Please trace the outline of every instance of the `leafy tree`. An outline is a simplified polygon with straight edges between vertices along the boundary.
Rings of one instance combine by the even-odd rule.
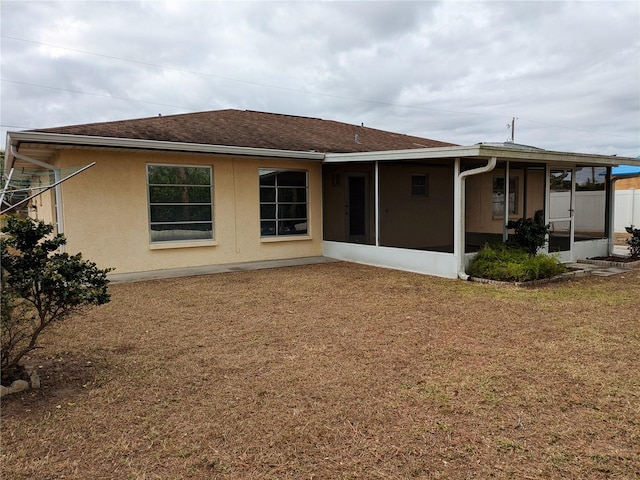
[[[1,383],[6,385],[24,376],[24,368],[19,364],[24,355],[37,348],[38,336],[49,326],[64,319],[90,305],[100,305],[111,301],[107,290],[108,282],[106,275],[110,269],[98,269],[96,264],[82,259],[81,254],[72,255],[58,252],[59,247],[67,243],[63,234],[52,235],[54,227],[41,221],[10,216],[2,231],[5,235],[0,239],[1,279]]]

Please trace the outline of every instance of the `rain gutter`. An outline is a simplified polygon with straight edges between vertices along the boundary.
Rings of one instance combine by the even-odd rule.
[[[9,132],[7,137],[12,140],[6,144],[30,143],[55,144],[78,146],[123,148],[170,151],[202,153],[212,153],[233,155],[271,157],[315,160],[322,161],[325,156],[323,152],[284,150],[264,148],[190,143],[110,137],[79,135],[60,134],[40,132]]]
[[[595,165],[604,166],[616,166],[622,164],[636,165],[640,166],[640,160],[635,158],[606,155],[560,152],[541,149],[507,147],[482,144],[466,146],[431,147],[415,149],[386,151],[343,153],[326,153],[324,163],[364,162],[383,161],[421,160],[451,158],[461,158],[488,159],[495,157],[519,162],[540,163]]]

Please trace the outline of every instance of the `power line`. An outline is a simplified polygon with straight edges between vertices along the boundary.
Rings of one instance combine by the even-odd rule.
[[[73,48],[6,35],[0,35],[3,38],[38,45],[114,60],[193,75],[210,78],[281,90],[308,95],[386,106],[405,108],[417,110],[486,117],[511,118],[514,116],[494,113],[481,113],[469,111],[459,111],[426,107],[373,100],[330,94],[252,81],[217,75],[131,59]],[[63,88],[5,79],[1,81],[25,85],[99,97],[165,106],[189,110],[189,107],[139,100],[130,98],[99,94]],[[551,127],[601,135],[632,139],[632,137],[608,132],[601,132],[562,125],[526,118],[518,117],[522,120]]]
[[[432,111],[465,115],[488,116],[511,118],[511,115],[505,115],[488,113],[464,112],[445,109],[441,109],[402,104],[357,98],[293,88],[241,79],[217,75],[158,64],[109,55],[42,42],[5,35],[0,35],[0,37],[27,43],[35,44],[93,56],[126,62],[156,68],[175,71],[182,73],[234,82],[304,94],[344,100],[355,101],[366,103],[406,108],[428,111]]]
[[[127,97],[121,97],[110,95],[100,94],[58,87],[44,85],[7,79],[0,78],[0,81],[5,82],[42,88],[61,91],[62,91],[105,98],[129,101],[169,107],[184,109],[188,109],[188,107],[180,106],[169,104],[154,102],[140,100]]]

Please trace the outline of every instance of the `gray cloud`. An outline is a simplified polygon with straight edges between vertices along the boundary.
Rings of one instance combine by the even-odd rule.
[[[640,5],[636,2],[260,2],[29,2],[5,1],[1,3],[2,142],[7,129],[32,128],[224,108],[253,109],[326,118],[464,144],[507,139],[506,123],[516,116],[516,141],[551,149],[636,156],[640,154]]]

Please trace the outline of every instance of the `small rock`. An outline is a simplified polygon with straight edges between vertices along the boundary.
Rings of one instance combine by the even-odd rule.
[[[34,389],[39,389],[40,387],[40,378],[37,373],[33,371],[30,376],[30,380],[31,386]]]
[[[13,382],[9,388],[9,392],[7,393],[17,393],[25,390],[29,388],[29,384],[27,381],[23,380],[17,380]]]

